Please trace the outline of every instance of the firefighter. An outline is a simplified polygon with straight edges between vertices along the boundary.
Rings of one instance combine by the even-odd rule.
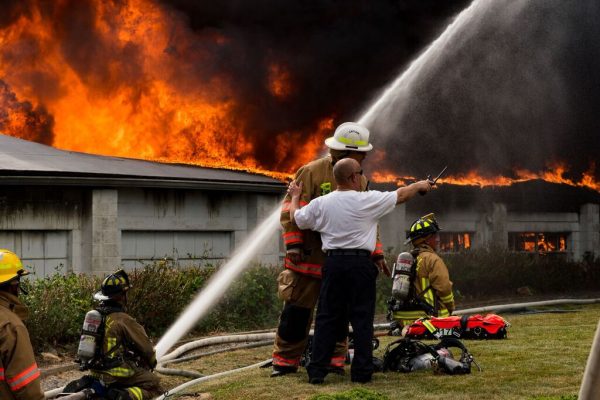
[[[153,346],[144,329],[138,322],[125,312],[127,301],[127,292],[131,287],[128,276],[124,270],[119,270],[105,277],[101,285],[101,290],[94,295],[94,299],[100,302],[97,309],[103,317],[101,326],[99,330],[102,334],[101,347],[95,352],[96,356],[87,362],[83,369],[89,369],[91,374],[69,384],[65,389],[66,393],[78,392],[90,387],[96,389],[101,388],[102,394],[96,392],[104,398],[111,400],[142,400],[155,398],[163,392],[158,379],[152,372],[157,363]]]
[[[321,283],[321,267],[325,261],[320,234],[309,230],[300,230],[290,217],[289,210],[291,199],[288,193],[284,200],[280,219],[283,229],[283,238],[286,249],[285,268],[278,277],[278,287],[279,297],[284,300],[284,304],[274,344],[272,378],[297,371],[302,354],[306,346],[313,316],[313,310],[317,302]],[[333,136],[324,141],[329,150],[329,155],[311,162],[303,166],[296,172],[295,181],[304,185],[299,205],[305,205],[315,198],[334,191],[337,187],[333,174],[333,167],[337,161],[346,158],[351,158],[361,163],[373,147],[369,142],[369,131],[365,127],[353,122],[346,122],[337,127]],[[330,366],[334,372],[342,373],[346,357],[346,340],[337,344]],[[371,256],[380,271],[390,275],[385,263],[381,242],[377,240],[376,247]],[[361,190],[367,190],[368,183],[365,177],[361,176]]]
[[[21,261],[17,255],[8,250],[0,249],[0,399],[44,400],[44,395],[40,383],[40,373],[34,355],[28,332],[22,321],[27,318],[28,310],[26,306],[22,304],[18,298],[21,277],[30,274],[23,267]]]
[[[451,315],[455,308],[452,286],[447,268],[443,260],[436,254],[435,249],[439,240],[439,233],[440,229],[433,212],[416,220],[411,226],[405,244],[411,243],[413,247],[412,253],[415,258],[416,267],[411,287],[410,298],[403,304],[399,304],[391,308],[391,318],[402,326],[407,326],[413,323],[416,319],[429,316],[444,317]]]

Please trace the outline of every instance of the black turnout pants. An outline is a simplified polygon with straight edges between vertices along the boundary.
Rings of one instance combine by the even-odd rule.
[[[333,255],[326,258],[322,271],[322,282],[316,317],[311,363],[307,366],[309,377],[324,378],[327,374],[330,361],[336,343],[347,337],[348,331],[348,323],[352,324],[354,341],[354,356],[351,368],[351,380],[359,382],[365,382],[370,380],[373,372],[372,345],[377,269],[369,256],[347,255]]]

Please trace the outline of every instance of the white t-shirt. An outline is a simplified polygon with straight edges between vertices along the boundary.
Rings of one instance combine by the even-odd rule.
[[[373,251],[376,245],[377,225],[379,219],[394,209],[397,201],[397,195],[396,191],[390,192],[371,191],[359,192],[351,190],[347,191],[337,190],[326,195],[314,199],[307,205],[295,212],[294,219],[299,229],[308,229],[320,232],[324,251],[335,249],[361,249]]]

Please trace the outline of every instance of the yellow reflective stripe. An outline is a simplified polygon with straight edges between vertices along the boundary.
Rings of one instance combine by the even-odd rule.
[[[360,146],[364,146],[368,144],[366,141],[361,140],[357,140],[351,139],[344,137],[340,137],[336,139],[342,143],[349,145]]]
[[[125,367],[116,367],[109,370],[103,372],[114,377],[129,377],[133,376],[135,372],[133,369]]]
[[[109,353],[116,345],[116,337],[108,337],[106,343],[107,343],[107,347],[106,352]]]
[[[444,303],[449,303],[454,301],[453,293],[452,292],[448,295],[440,297],[440,300]]]
[[[397,311],[393,312],[393,318],[396,320],[409,320],[413,321],[420,318],[425,317],[427,316],[425,312],[420,310],[415,310],[411,311]]]
[[[450,315],[448,310],[445,308],[444,308],[438,311],[438,317],[441,318],[448,317]]]
[[[128,390],[126,391],[130,392],[132,398],[138,400],[142,400],[143,398],[142,392],[140,388],[138,387],[131,387],[126,389]]]
[[[429,227],[430,226],[429,222],[425,221],[424,220],[423,226],[425,227]]]
[[[437,331],[437,329],[430,321],[425,319],[425,320],[422,321],[423,325],[426,327],[429,332],[433,333]]]
[[[432,305],[434,304],[434,300],[433,293],[432,289],[430,287],[423,295],[423,297],[428,304]],[[421,278],[421,281],[422,285],[421,289],[426,289],[429,285],[429,280],[426,278]]]

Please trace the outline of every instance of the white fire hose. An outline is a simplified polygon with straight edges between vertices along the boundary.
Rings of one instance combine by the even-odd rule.
[[[172,389],[154,400],[162,400],[191,386],[204,382],[262,366],[271,361],[270,359],[248,366],[207,376],[196,377],[201,374],[194,371],[177,370],[164,368],[164,364],[178,362],[183,354],[202,347],[224,344],[237,343],[250,343],[248,346],[258,342],[275,339],[275,332],[271,332],[229,335],[199,339],[185,344],[166,354],[159,360],[159,364],[156,369],[159,373],[174,374],[196,378]],[[588,304],[599,303],[600,299],[558,299],[553,300],[523,303],[517,303],[502,305],[496,305],[458,310],[452,314],[456,315],[475,314],[490,312],[503,312],[518,311],[531,307],[548,306],[566,304]],[[600,384],[598,373],[600,369],[600,323],[589,359],[581,389],[580,398],[587,399],[600,400],[600,393],[594,393],[594,389]],[[61,394],[64,387],[45,392],[45,399],[52,399]],[[378,330],[389,329],[390,323],[375,324],[374,329]],[[71,400],[69,397],[60,399]],[[190,359],[198,357],[190,356]]]
[[[591,348],[584,374],[578,398],[581,400],[600,400],[600,321],[596,330],[595,338],[593,342]]]

